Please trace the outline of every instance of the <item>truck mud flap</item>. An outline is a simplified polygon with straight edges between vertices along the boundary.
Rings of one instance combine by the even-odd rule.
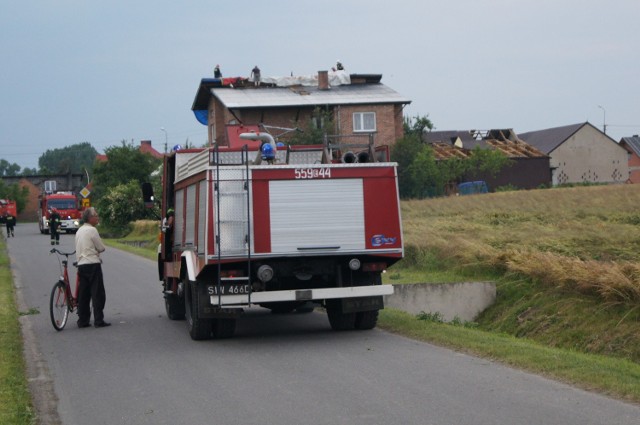
[[[383,296],[372,296],[370,297],[334,299],[330,299],[326,300],[326,308],[332,310],[337,310],[343,313],[348,313],[368,311],[379,310],[384,308]]]

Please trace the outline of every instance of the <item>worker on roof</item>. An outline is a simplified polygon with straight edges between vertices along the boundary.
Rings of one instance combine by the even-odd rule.
[[[217,64],[214,69],[214,78],[222,78],[222,74],[220,69],[220,65],[218,64]]]
[[[256,86],[256,87],[260,85],[260,76],[261,72],[257,65],[252,69],[251,73],[251,77],[254,82],[254,86]]]

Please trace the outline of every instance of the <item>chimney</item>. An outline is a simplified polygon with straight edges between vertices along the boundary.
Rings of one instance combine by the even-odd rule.
[[[145,145],[151,146],[152,143],[151,140],[141,140],[140,144],[142,145],[140,146]]]
[[[329,90],[330,86],[329,87],[328,71],[318,71],[318,89],[321,90]]]

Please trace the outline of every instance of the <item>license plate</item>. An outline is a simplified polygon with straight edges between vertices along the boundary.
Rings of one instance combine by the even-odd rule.
[[[219,286],[217,285],[210,285],[208,288],[208,293],[210,296],[227,295],[240,295],[249,293],[249,284],[245,283],[224,283]]]

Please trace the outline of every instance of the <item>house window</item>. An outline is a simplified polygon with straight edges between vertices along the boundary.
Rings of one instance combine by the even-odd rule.
[[[353,128],[354,132],[376,132],[376,116],[375,112],[357,112],[353,114]]]

